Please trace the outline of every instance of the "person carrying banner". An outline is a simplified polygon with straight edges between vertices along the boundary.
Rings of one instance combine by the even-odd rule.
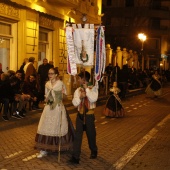
[[[97,158],[98,149],[96,143],[96,134],[95,125],[94,120],[95,122],[94,110],[96,106],[96,102],[98,98],[98,90],[94,85],[94,87],[89,83],[90,77],[90,73],[86,71],[85,71],[78,74],[79,80],[78,80],[81,86],[77,88],[75,92],[74,91],[74,96],[72,102],[74,106],[78,108],[78,111],[76,119],[76,126],[75,139],[73,143],[73,148],[72,157],[69,161],[74,164],[79,164],[80,157],[81,151],[82,139],[83,135],[83,131],[86,131],[89,147],[91,151],[90,159],[94,159]]]

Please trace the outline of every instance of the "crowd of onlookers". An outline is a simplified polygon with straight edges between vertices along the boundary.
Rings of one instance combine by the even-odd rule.
[[[31,57],[25,59],[19,70],[16,71],[10,70],[4,73],[2,71],[0,74],[0,112],[2,116],[3,120],[8,121],[10,117],[20,119],[26,116],[26,108],[28,105],[30,110],[34,110],[39,109],[39,102],[44,100],[45,84],[48,79],[48,72],[50,68],[55,67],[50,63],[49,63],[47,59],[43,59],[43,63],[39,66],[37,71],[34,66],[34,62],[35,58]],[[122,69],[117,65],[113,67],[110,63],[106,68],[105,72],[108,78],[108,82],[103,82],[105,81],[100,82],[99,90],[106,85],[110,88],[114,84],[112,83],[116,81],[121,91],[118,95],[122,98],[125,98],[127,91],[130,90],[140,88],[146,88],[149,83],[150,83],[152,75],[153,75],[155,70],[153,69],[138,70],[134,68],[129,68],[128,65],[123,65]],[[158,70],[160,75],[161,75],[162,83],[170,81],[170,70]]]
[[[146,69],[142,71],[143,70],[139,69],[138,70],[132,67],[133,68],[129,68],[128,65],[123,65],[123,66],[122,70],[118,65],[114,67],[110,64],[106,67],[105,72],[108,77],[108,87],[110,87],[115,81],[118,83],[118,87],[119,87],[121,91],[120,93],[120,97],[123,98],[125,97],[128,90],[130,90],[140,88],[146,88],[149,83],[150,83],[152,75],[154,74],[155,70],[156,69]],[[170,70],[163,70],[157,69],[161,77],[162,81],[162,83],[164,83],[168,81],[170,81]]]
[[[48,62],[47,58],[43,59],[43,63],[39,66],[37,71],[34,66],[34,62],[35,58],[33,57],[28,58],[24,59],[24,61],[19,70],[15,71],[11,70],[9,70],[6,72],[2,72],[0,78],[0,112],[2,115],[3,120],[8,121],[10,117],[12,117],[18,119],[24,118],[26,115],[26,108],[28,105],[30,110],[34,110],[39,109],[39,102],[44,100],[45,84],[48,79],[48,70],[54,66]]]

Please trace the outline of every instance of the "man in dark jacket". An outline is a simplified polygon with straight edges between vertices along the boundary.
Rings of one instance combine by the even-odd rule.
[[[38,88],[37,87],[36,77],[33,73],[31,76],[30,74],[29,80],[24,82],[22,89],[23,93],[25,94],[29,94],[31,96],[31,100],[33,101],[32,109],[34,110],[39,109],[39,108],[38,104],[39,106],[40,97],[40,93]]]
[[[3,114],[2,116],[3,120],[7,121],[9,120],[8,115],[9,105],[10,101],[11,103],[15,101],[15,92],[13,87],[15,86],[17,82],[17,78],[14,76],[11,77],[3,82],[1,83],[0,88],[0,101],[3,103],[4,107]],[[17,119],[22,118],[20,116],[16,115],[16,118],[19,118]]]
[[[38,72],[40,85],[41,93],[41,98],[42,102],[44,100],[45,88],[45,84],[47,80],[48,82],[48,73],[49,69],[53,67],[51,64],[49,64],[47,59],[45,57],[43,60],[43,64],[41,64],[38,68]]]
[[[123,66],[122,70],[121,68],[117,76],[118,78],[117,77],[118,86],[121,91],[119,94],[119,97],[122,99],[126,97],[126,93],[128,88],[128,79],[129,81],[128,66],[127,65],[123,65]]]

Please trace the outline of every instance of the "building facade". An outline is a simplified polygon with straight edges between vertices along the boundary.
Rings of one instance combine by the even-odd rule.
[[[103,10],[104,16],[102,20],[106,28],[106,43],[110,44],[113,51],[116,51],[117,47],[120,46],[122,51],[124,47],[127,51],[132,50],[137,52],[140,62],[143,62],[145,68],[160,67],[160,66],[164,69],[169,69],[170,57],[170,1],[164,0],[153,0],[155,1],[147,0],[103,0]],[[143,33],[147,36],[147,40],[143,43],[143,50],[141,46],[141,42],[138,38],[138,33]],[[142,55],[145,57],[142,59]]]
[[[83,23],[82,18],[85,17],[87,18],[87,23],[97,24],[101,24],[101,0],[69,0],[65,1],[61,0],[2,0],[0,3],[0,62],[2,65],[2,71],[5,72],[10,69],[15,71],[20,68],[23,62],[24,58],[35,57],[35,67],[38,68],[38,65],[42,63],[43,58],[47,58],[49,61],[53,61],[55,67],[58,67],[61,75],[66,74],[67,57],[67,53],[65,35],[65,27],[67,22],[72,23]]]

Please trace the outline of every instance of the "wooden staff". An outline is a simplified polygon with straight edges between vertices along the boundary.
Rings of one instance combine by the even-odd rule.
[[[85,105],[85,98],[83,98],[83,131],[87,130],[86,129],[86,120],[85,122],[86,118],[86,114],[85,110],[86,112]],[[85,75],[85,69],[83,69],[84,77],[84,78],[86,82]],[[85,90],[85,89],[84,88],[84,90]]]
[[[60,157],[61,143],[61,134],[62,120],[62,112],[61,110],[60,121],[60,129],[59,138],[59,142],[58,155],[58,163],[60,163]]]
[[[116,109],[116,117],[117,115],[117,100],[114,94],[115,99]]]
[[[115,75],[116,87],[118,86],[117,78],[118,74],[117,65],[117,57],[118,57],[116,53],[116,71]],[[116,105],[116,116],[117,114],[117,99],[115,97]]]

